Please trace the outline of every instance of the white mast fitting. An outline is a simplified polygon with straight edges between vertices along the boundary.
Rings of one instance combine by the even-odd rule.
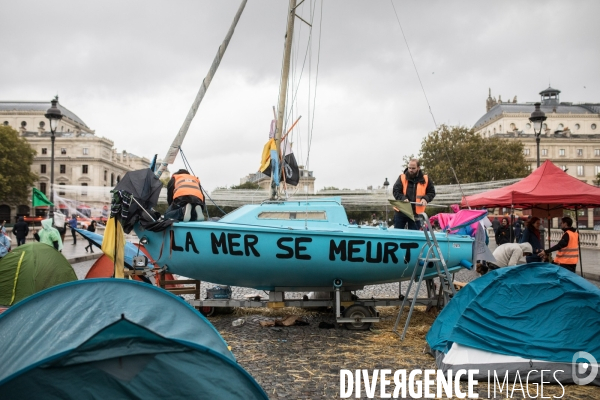
[[[231,26],[224,40],[220,46],[214,60],[208,73],[204,79],[197,95],[180,130],[169,148],[166,155],[162,161],[155,175],[159,178],[168,165],[174,162],[191,123],[208,88],[220,64],[239,19],[248,0],[243,0],[238,9]]]

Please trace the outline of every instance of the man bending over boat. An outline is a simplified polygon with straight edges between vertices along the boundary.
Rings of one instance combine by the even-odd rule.
[[[197,177],[190,175],[188,171],[183,168],[173,174],[167,186],[167,200],[169,205],[164,217],[186,222],[191,221],[200,221],[204,220],[203,210],[204,206],[204,196],[202,192],[199,179]]]
[[[428,177],[421,172],[419,159],[411,159],[403,174],[400,175],[393,187],[393,194],[395,199],[406,202],[417,203],[420,205],[412,204],[412,209],[414,217],[414,221],[407,216],[396,210],[394,218],[394,228],[400,229],[420,230],[421,225],[417,215],[424,212],[427,204],[433,200],[435,196],[435,189],[433,183]]]

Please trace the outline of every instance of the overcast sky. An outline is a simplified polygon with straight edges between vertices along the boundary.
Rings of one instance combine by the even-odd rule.
[[[150,158],[156,153],[162,158],[183,122],[241,1],[227,0],[62,1],[0,0],[1,12],[0,100],[45,101],[58,94],[61,103],[80,117],[96,134],[113,140],[116,148]],[[297,11],[304,20],[313,21],[312,44],[302,70],[310,27],[296,19],[294,86],[299,88],[293,117],[303,116],[292,137],[297,160],[315,172],[317,190],[327,186],[355,189],[380,186],[386,177],[393,183],[401,171],[403,156],[418,153],[422,140],[435,126],[390,0],[306,0]],[[534,102],[549,84],[561,90],[561,101],[600,103],[599,1],[393,1],[437,124],[472,126],[484,113],[488,89],[505,101],[517,96],[519,102]],[[273,106],[277,105],[288,1],[284,0],[249,0],[219,69],[190,128],[182,149],[206,189],[239,184],[240,179],[258,169],[262,148],[267,139]],[[183,166],[179,156],[171,171]]]

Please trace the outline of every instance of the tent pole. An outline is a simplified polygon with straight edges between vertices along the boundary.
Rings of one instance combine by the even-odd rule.
[[[583,278],[582,256],[581,249],[580,240],[578,240],[579,261],[580,267],[580,274]],[[575,209],[576,217],[576,230],[578,233],[579,235],[578,213],[578,210],[576,205]]]

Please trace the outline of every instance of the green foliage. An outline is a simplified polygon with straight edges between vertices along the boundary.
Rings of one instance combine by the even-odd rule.
[[[247,181],[242,184],[235,186],[235,185],[230,187],[230,189],[258,189],[261,187],[256,183],[248,181]]]
[[[0,201],[12,203],[26,203],[27,199],[31,197],[31,188],[39,177],[31,171],[31,166],[36,153],[25,139],[20,137],[17,131],[8,126],[0,126]]]
[[[503,139],[495,137],[485,138],[475,134],[473,129],[441,125],[437,130],[430,133],[422,142],[420,153],[421,166],[433,180],[437,184],[457,184],[456,179],[452,171],[453,167],[460,183],[470,183],[519,178],[527,176],[527,165],[523,153],[523,145],[520,141]]]
[[[599,172],[596,176],[596,180],[592,182],[597,186],[600,186],[600,174]]]

